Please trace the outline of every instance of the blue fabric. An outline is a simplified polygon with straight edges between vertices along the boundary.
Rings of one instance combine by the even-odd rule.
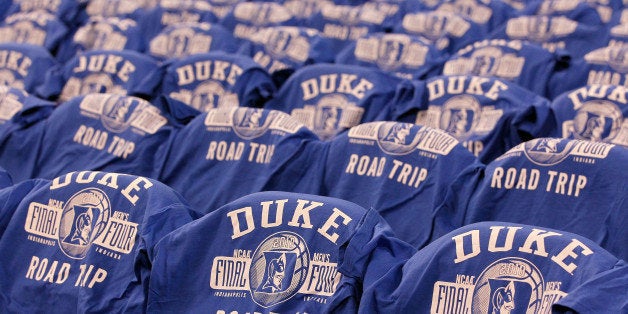
[[[319,12],[311,16],[306,25],[320,31],[323,36],[329,38],[332,44],[333,51],[340,51],[354,40],[371,33],[386,32],[391,32],[402,16],[402,7],[396,3],[376,2],[371,2],[355,6],[347,5],[324,5]]]
[[[400,85],[390,108],[390,120],[412,123],[443,129],[457,139],[484,163],[490,162],[516,145],[536,137],[545,136],[554,129],[554,122],[551,116],[548,100],[513,83],[495,78],[472,76],[439,76],[428,79]]]
[[[359,38],[345,48],[336,55],[335,62],[341,64],[350,64],[378,68],[385,71],[407,79],[424,79],[428,77],[436,75],[441,72],[442,63],[444,63],[444,53],[425,41],[420,37],[411,35],[383,33],[377,33]]]
[[[55,99],[59,102],[66,102],[74,97],[93,93],[113,93],[123,95],[154,95],[160,81],[157,62],[152,58],[135,51],[127,50],[120,51],[104,50],[91,50],[79,52],[61,66],[48,72],[45,84],[38,89],[38,94],[47,99]]]
[[[487,35],[480,25],[461,15],[449,12],[433,11],[422,11],[418,12],[406,12],[394,29],[395,32],[408,34],[422,37],[428,42],[447,54],[453,54],[467,45],[483,38]]]
[[[604,311],[611,313],[624,313],[628,312],[628,302],[622,293],[628,290],[628,265],[622,260],[612,269],[594,276],[571,292],[552,306],[552,313],[590,313]]]
[[[113,312],[142,313],[146,306],[146,293],[150,279],[155,245],[163,236],[197,217],[181,196],[160,182],[130,175],[84,171],[66,174],[51,181],[45,180],[27,181],[23,184],[0,191],[0,203],[5,205],[0,213],[0,230],[7,225],[0,239],[0,249],[13,252],[0,256],[0,306],[4,311],[25,313],[57,311],[66,313],[75,312]],[[5,215],[11,217],[7,224],[3,224]],[[18,201],[19,194],[25,196]]]
[[[569,19],[563,16],[519,16],[509,20],[489,35],[490,38],[497,38],[511,40],[523,40],[535,43],[540,45],[544,48],[551,52],[555,52],[559,50],[566,50],[572,58],[581,58],[587,53],[595,49],[605,46],[609,39],[605,28],[597,26],[580,23]]]
[[[153,177],[165,157],[168,143],[174,135],[175,129],[159,109],[142,99],[134,97],[110,94],[91,94],[74,98],[58,106],[45,121],[44,133],[34,177],[51,178],[70,171],[93,170],[125,173]]]
[[[0,27],[0,37],[3,42],[23,43],[41,46],[45,48],[52,53],[54,53],[66,34],[69,32],[68,27],[54,15],[41,11],[26,13],[16,13],[5,18]]]
[[[624,53],[628,50],[628,46],[617,44],[613,46],[607,46],[593,50],[587,54],[583,58],[572,60],[568,67],[556,72],[552,77],[548,85],[550,93],[547,98],[554,99],[559,95],[568,91],[587,85],[626,85],[627,81],[626,79],[628,59],[624,58]]]
[[[181,102],[200,111],[205,112],[212,108],[240,106],[247,107],[262,107],[266,100],[272,97],[276,88],[269,74],[258,64],[248,57],[220,52],[198,54],[183,58],[169,60],[162,65],[164,72],[159,94]]]
[[[626,214],[628,186],[620,183],[628,181],[628,173],[620,170],[628,161],[628,150],[623,147],[605,143],[553,138],[540,138],[518,145],[499,158],[487,165],[483,178],[471,197],[464,221],[468,223],[490,220],[529,224],[572,232],[588,238],[620,258],[628,259],[628,249],[625,244],[628,239],[628,229],[624,228],[628,222]]]
[[[581,23],[592,25],[602,25],[609,22],[612,17],[613,9],[610,7],[600,3],[577,0],[578,1],[536,1],[528,4],[528,5],[522,12],[523,15],[563,16]]]
[[[186,23],[180,23],[166,27],[151,40],[147,48],[147,54],[161,60],[172,58],[180,58],[196,54],[217,51],[221,51],[229,53],[235,53],[238,49],[237,41],[228,30],[219,24],[190,22]]]
[[[280,88],[273,99],[267,102],[265,108],[283,111],[289,113],[315,132],[322,139],[328,139],[345,130],[360,123],[382,120],[381,115],[394,95],[396,87],[403,79],[376,69],[352,65],[330,64],[314,64],[303,68],[295,72]]]
[[[552,76],[564,63],[569,62],[569,57],[563,50],[552,53],[538,45],[518,40],[514,40],[486,39],[469,45],[460,50],[445,63],[442,75],[468,75],[491,76],[513,82],[542,96],[547,97],[554,92],[547,85]]]
[[[5,169],[16,183],[33,177],[33,174],[36,168],[36,160],[42,140],[45,123],[43,122],[52,112],[55,107],[54,103],[42,100],[18,89],[5,87],[0,87],[0,96],[3,100],[0,105],[3,115],[0,119],[0,166],[5,168]]]
[[[143,29],[143,37],[146,42],[146,44],[167,27],[182,23],[217,23],[220,19],[213,6],[206,1],[162,1],[158,1],[158,5],[150,9],[143,15],[141,20],[139,21]]]
[[[555,124],[556,128],[549,136],[611,143],[628,147],[628,125],[624,122],[628,114],[628,107],[626,97],[627,91],[625,87],[616,85],[588,85],[565,93],[554,99],[551,105],[553,115],[556,120]]]
[[[324,37],[316,30],[311,28],[287,26],[274,26],[262,29],[253,34],[243,44],[239,50],[239,53],[250,57],[262,66],[266,70],[272,74],[280,71],[284,71],[290,74],[296,70],[310,64],[319,63],[329,63],[333,62],[335,57],[330,40]]]
[[[399,238],[417,248],[421,248],[433,240],[461,225],[440,225],[435,227],[434,216],[439,211],[466,208],[470,195],[483,167],[472,154],[451,136],[440,130],[412,124],[389,122],[369,122],[352,128],[347,132],[340,134],[330,142],[329,152],[326,159],[323,194],[329,196],[347,200],[367,208],[373,208],[379,212]]]
[[[7,16],[16,13],[26,13],[40,11],[46,12],[54,15],[69,25],[73,25],[78,21],[74,21],[81,9],[81,5],[79,1],[72,0],[50,1],[28,0],[19,0],[21,1],[14,0],[10,7],[8,7]]]
[[[96,16],[90,19],[83,25],[77,28],[75,32],[69,36],[61,43],[55,56],[60,62],[65,63],[81,51],[94,50],[113,50],[117,51],[124,50],[131,50],[141,52],[145,50],[145,44],[142,34],[142,29],[143,25],[129,18],[105,17]]]
[[[431,0],[422,0],[418,1],[407,1],[405,10],[408,12],[420,12],[433,11],[459,14],[469,19],[480,26],[483,34],[487,34],[501,25],[507,20],[515,15],[515,11],[508,5],[501,1],[495,0],[439,0],[435,1]],[[478,41],[480,38],[476,38]]]
[[[310,130],[288,115],[282,112],[260,109],[238,107],[213,109],[196,117],[178,132],[169,149],[169,153],[158,179],[178,191],[196,208],[203,213],[208,213],[229,202],[251,193],[270,190],[305,192],[320,185],[321,179],[306,174],[310,168],[320,171],[319,160],[324,151],[319,150],[318,139]]]
[[[332,198],[303,194],[280,192],[263,192],[242,197],[187,225],[166,236],[157,246],[149,292],[148,312],[154,313],[171,312],[230,312],[321,313],[329,312],[327,303],[336,289],[340,276],[337,270],[340,246],[351,239],[360,225],[364,225],[367,213],[365,209],[352,203]]]
[[[35,94],[37,88],[44,83],[45,73],[50,69],[56,66],[58,63],[46,49],[42,47],[28,44],[2,43],[0,46],[0,69],[2,72],[1,79],[5,85],[25,90],[31,94]]]
[[[274,26],[298,26],[298,20],[289,10],[278,3],[268,2],[239,2],[233,6],[231,11],[222,18],[219,23],[223,25],[227,30],[231,31],[234,37],[239,40],[249,39],[251,35],[256,33],[263,28]]]
[[[359,313],[420,313],[467,312],[494,313],[504,309],[541,312],[549,311],[553,303],[577,290],[589,280],[601,274],[614,270],[621,262],[614,256],[586,238],[567,232],[528,225],[497,222],[483,222],[466,226],[445,235],[418,252],[401,267],[393,265],[387,275],[365,286]],[[592,290],[590,292],[600,298],[614,298],[625,299],[625,290]],[[592,312],[606,312],[603,305]],[[348,272],[343,264],[339,270],[344,274]]]

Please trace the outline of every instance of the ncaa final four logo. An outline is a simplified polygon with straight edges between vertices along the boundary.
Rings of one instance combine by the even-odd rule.
[[[455,282],[439,281],[435,282],[432,298],[431,313],[439,314],[452,313],[495,314],[533,313],[549,313],[553,304],[568,294],[560,290],[562,282],[558,281],[546,281],[537,266],[525,259],[516,257],[507,257],[498,260],[486,267],[479,276],[468,274],[457,274]]]
[[[488,266],[477,279],[476,282],[472,302],[473,313],[489,313],[493,314],[516,313],[539,313],[542,305],[544,290],[544,280],[542,274],[536,266],[525,259],[509,257],[497,261]]]
[[[296,233],[288,232],[278,232],[265,239],[257,248],[252,257],[249,275],[251,296],[256,303],[264,307],[269,307],[288,300],[294,296],[305,282],[310,262],[309,251],[304,239]]]
[[[104,230],[108,222],[111,215],[111,205],[108,197],[103,191],[93,188],[89,188],[80,191],[73,195],[66,203],[63,209],[60,221],[59,234],[59,245],[63,253],[69,257],[75,259],[81,259],[85,257],[95,239],[99,237]]]

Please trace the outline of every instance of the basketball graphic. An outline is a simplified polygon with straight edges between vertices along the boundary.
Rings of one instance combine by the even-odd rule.
[[[283,302],[293,297],[305,282],[310,262],[309,251],[304,239],[296,233],[282,231],[274,234],[263,240],[256,249],[252,257],[249,275],[250,292],[253,299],[257,304],[263,307],[269,307]]]
[[[524,259],[513,257],[508,257],[496,261],[487,267],[477,279],[473,295],[472,306],[473,313],[489,313],[493,314],[510,313],[537,313],[541,308],[544,289],[544,280],[542,275],[538,268],[530,262]]]
[[[81,259],[86,256],[93,242],[103,231],[108,222],[111,215],[110,200],[104,192],[98,189],[92,188],[87,188],[76,193],[66,202],[63,208],[59,229],[59,245],[64,254],[73,259]]]

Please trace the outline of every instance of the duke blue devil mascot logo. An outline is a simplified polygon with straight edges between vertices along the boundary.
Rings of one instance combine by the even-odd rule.
[[[111,215],[111,210],[109,198],[103,191],[93,188],[89,188],[80,191],[73,195],[66,203],[63,209],[60,223],[59,234],[59,244],[61,249],[68,257],[76,259],[81,259],[86,256],[93,242],[98,238],[105,228]]]
[[[253,254],[249,277],[251,295],[254,301],[261,306],[268,307],[281,303],[288,300],[294,296],[305,282],[310,263],[309,256],[309,251],[304,239],[296,233],[282,231],[274,234],[266,238],[257,248]]]

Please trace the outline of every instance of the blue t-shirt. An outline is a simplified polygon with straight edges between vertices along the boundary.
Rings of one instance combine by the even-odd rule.
[[[180,58],[196,54],[216,51],[220,51],[228,53],[234,53],[239,49],[236,40],[229,31],[219,24],[189,22],[187,23],[180,23],[166,27],[151,40],[147,48],[147,54],[161,60],[172,58]]]
[[[0,203],[4,205],[0,213],[0,248],[4,251],[13,253],[0,255],[0,307],[3,311],[28,313],[57,311],[65,313],[76,312],[119,312],[142,313],[146,306],[146,293],[151,277],[151,265],[154,258],[154,246],[163,236],[197,217],[180,195],[162,183],[145,178],[122,174],[83,171],[70,173],[51,180],[34,180],[0,191]],[[15,198],[21,193],[22,199]]]
[[[159,109],[148,102],[136,97],[111,94],[90,94],[83,96],[79,96],[59,105],[45,121],[44,133],[38,156],[34,177],[51,178],[70,171],[93,170],[125,173],[153,177],[165,155],[168,143],[175,131],[168,119]]]
[[[306,25],[319,30],[323,36],[327,37],[331,41],[333,51],[339,51],[355,40],[368,34],[382,32],[391,32],[403,14],[402,8],[399,4],[383,2],[369,2],[357,6],[347,5],[335,5],[333,4],[322,6],[319,12],[311,16]]]
[[[49,13],[54,15],[68,25],[74,25],[77,21],[75,20],[81,9],[81,2],[74,0],[47,0],[43,1],[37,0],[13,0],[11,5],[7,11],[7,15],[18,13],[22,13],[37,12],[37,11]]]
[[[275,26],[261,29],[254,33],[244,42],[239,50],[239,53],[250,57],[258,63],[271,74],[275,74],[284,72],[283,76],[288,76],[298,69],[306,65],[317,63],[330,63],[334,61],[334,51],[329,39],[325,38],[316,29],[303,27],[285,26]],[[279,81],[278,86],[283,82]]]
[[[424,79],[428,77],[436,75],[441,72],[442,63],[444,62],[444,53],[431,44],[424,40],[418,36],[403,34],[383,33],[376,33],[359,38],[345,48],[336,55],[335,62],[341,64],[350,64],[378,68],[383,71],[391,73],[403,78],[410,79]]]
[[[372,233],[375,228],[376,213],[349,202],[333,198],[304,194],[281,192],[263,192],[242,197],[169,234],[157,245],[150,285],[147,311],[153,313],[172,312],[251,313],[328,313],[327,304],[334,294],[341,277],[337,270],[340,247],[354,236],[359,226],[366,224]],[[380,220],[378,228],[387,228]]]
[[[216,9],[209,1],[183,0],[174,1],[170,0],[157,0],[157,5],[149,9],[142,17],[139,21],[142,26],[144,34],[144,38],[146,43],[152,39],[166,27],[182,23],[217,23],[220,18]]]
[[[587,53],[595,49],[605,46],[608,40],[606,29],[602,27],[580,23],[563,16],[519,16],[508,20],[507,22],[492,32],[489,37],[513,40],[522,40],[532,42],[540,45],[552,53],[558,50],[566,50],[572,58],[581,58]]]
[[[0,84],[24,90],[34,95],[37,88],[45,83],[45,75],[48,70],[55,67],[58,63],[48,51],[43,47],[27,44],[3,43],[0,46]]]
[[[471,194],[473,186],[483,167],[472,154],[455,139],[441,130],[412,124],[391,122],[370,122],[353,127],[347,132],[340,134],[330,142],[324,170],[325,174],[322,191],[324,195],[348,200],[366,208],[373,208],[379,212],[399,238],[417,248],[421,248],[439,236],[462,225],[434,228],[434,214],[444,208],[464,208]]]
[[[602,25],[611,21],[613,13],[613,7],[608,6],[608,2],[605,4],[600,1],[578,0],[546,0],[544,1],[532,1],[522,12],[523,15],[556,16],[563,16],[581,23],[592,25]]]
[[[9,173],[4,169],[0,167],[0,189],[4,189],[5,188],[13,185],[13,181]]]
[[[483,178],[473,193],[467,211],[461,210],[456,214],[464,215],[464,224],[482,221],[504,221],[536,225],[575,233],[590,239],[623,260],[628,258],[628,248],[625,244],[628,239],[628,229],[624,227],[628,222],[626,197],[628,190],[628,172],[620,171],[628,161],[628,148],[606,143],[554,138],[539,138],[524,143],[517,146],[486,166]]]
[[[508,5],[500,0],[421,0],[417,1],[407,1],[405,10],[408,12],[422,12],[431,11],[455,13],[464,16],[478,25],[479,25],[483,34],[487,34],[501,25],[507,20],[515,15],[515,11]],[[477,38],[474,40],[479,40],[482,38]]]
[[[340,132],[361,123],[380,120],[385,108],[395,93],[396,87],[403,79],[376,69],[352,65],[330,64],[314,64],[302,68],[290,76],[273,98],[267,102],[265,108],[283,111],[289,113],[312,130],[322,139],[330,139]]]
[[[561,51],[552,53],[538,45],[518,40],[486,39],[469,45],[460,50],[445,63],[442,75],[473,75],[494,77],[513,82],[540,95],[545,96],[553,92],[548,87],[548,83],[554,72],[564,63],[569,61],[568,55]]]
[[[268,190],[307,192],[311,185],[317,188],[321,179],[305,174],[312,168],[320,170],[319,159],[320,153],[317,136],[296,120],[284,112],[251,108],[233,107],[213,109],[196,117],[178,132],[169,149],[169,153],[158,179],[181,193],[193,207],[204,213],[210,212],[227,203],[250,193]]]
[[[539,313],[549,313],[553,304],[577,291],[591,279],[614,271],[625,266],[625,262],[620,260],[593,242],[581,236],[564,231],[528,225],[490,221],[469,225],[456,230],[440,238],[418,252],[402,266],[392,265],[388,273],[377,281],[365,283],[359,313],[500,313],[516,311]],[[611,303],[621,303],[625,298],[625,289],[615,289],[617,285],[606,285],[602,283],[589,293],[596,294],[597,298],[620,299]],[[342,264],[339,269],[344,275],[355,268],[351,265]],[[606,313],[611,307],[602,305],[590,312],[595,313]]]
[[[5,42],[22,43],[45,47],[50,53],[54,53],[66,34],[69,32],[68,27],[54,15],[43,11],[37,11],[25,13],[16,13],[6,17],[0,25],[0,41]]]
[[[22,90],[2,86],[0,92],[0,167],[3,167],[10,175],[13,181],[17,183],[33,177],[33,172],[35,171],[37,154],[42,141],[44,126],[43,120],[50,115],[55,107],[54,103],[42,100],[27,93]]]
[[[158,67],[156,60],[139,52],[128,50],[117,51],[111,50],[91,50],[79,52],[72,58],[59,67],[48,72],[46,83],[37,90],[38,94],[47,99],[55,99],[59,102],[65,102],[74,97],[94,93],[109,93],[123,95],[153,95],[160,81],[160,77],[151,74],[157,71]]]
[[[461,15],[449,12],[433,11],[422,11],[418,12],[406,12],[394,29],[396,33],[404,33],[421,37],[429,43],[434,45],[438,49],[449,55],[454,53],[460,49],[473,42],[483,38],[487,35],[482,29],[480,25]]]
[[[490,162],[516,145],[527,140],[548,134],[554,128],[548,100],[513,83],[495,78],[475,76],[438,76],[427,80],[401,84],[390,108],[390,120],[414,123],[444,130],[458,140],[484,163]]]
[[[628,147],[628,124],[626,118],[628,114],[628,108],[626,96],[628,92],[625,86],[613,85],[588,85],[565,93],[556,98],[551,105],[552,112],[556,120],[555,129],[549,136],[610,143]]]
[[[83,25],[76,29],[76,31],[65,39],[61,44],[55,56],[61,62],[66,62],[80,52],[90,50],[110,50],[119,51],[123,50],[144,51],[145,47],[145,43],[142,34],[141,24],[134,20],[128,18],[108,17],[95,16],[91,18]]]
[[[226,107],[262,107],[266,100],[272,97],[276,88],[269,74],[258,64],[248,57],[239,55],[220,52],[197,54],[183,58],[167,60],[163,65],[164,71],[159,94],[183,103],[201,112],[205,112],[213,108]]]
[[[625,58],[624,54],[628,53],[628,45],[615,43],[615,44],[593,50],[587,54],[582,58],[573,60],[568,68],[556,72],[552,77],[548,87],[549,93],[548,98],[553,99],[565,92],[587,85],[619,85],[626,86],[628,82],[626,75],[628,72],[628,58]]]
[[[628,304],[625,299],[625,293],[628,289],[628,265],[623,261],[610,271],[604,272],[592,277],[586,282],[582,284],[572,291],[565,297],[561,299],[553,305],[552,309],[553,313],[562,313],[566,314],[581,313],[592,313],[606,311],[609,313],[628,313]]]
[[[256,33],[262,28],[274,26],[298,26],[298,22],[295,16],[289,10],[278,3],[268,2],[240,2],[233,5],[232,10],[219,21],[227,30],[231,31],[234,37],[239,41],[250,39],[250,36]]]

